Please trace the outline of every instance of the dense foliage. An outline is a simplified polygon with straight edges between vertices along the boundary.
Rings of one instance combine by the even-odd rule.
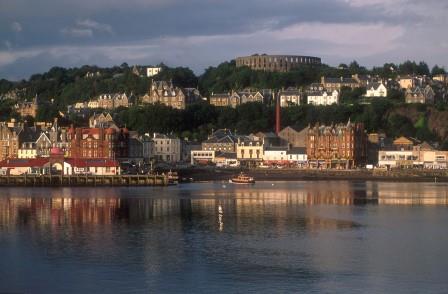
[[[40,105],[36,120],[52,121],[55,115],[67,124],[85,125],[88,114],[83,117],[74,116],[62,117],[61,113],[67,109],[67,105],[80,101],[86,101],[102,93],[124,92],[138,96],[148,93],[152,80],[171,80],[176,86],[199,88],[204,97],[208,97],[212,93],[225,92],[247,88],[264,89],[280,89],[290,87],[303,87],[315,82],[319,82],[321,76],[349,77],[353,74],[365,74],[378,75],[384,78],[393,78],[398,75],[415,74],[427,75],[445,73],[445,69],[436,65],[431,71],[426,63],[409,61],[397,65],[390,63],[369,70],[354,61],[347,65],[343,63],[337,67],[331,67],[326,65],[305,67],[286,73],[277,73],[254,71],[246,67],[237,68],[234,60],[206,69],[202,75],[197,76],[188,68],[181,67],[171,68],[161,64],[162,72],[152,78],[143,77],[145,67],[139,67],[140,75],[135,73],[135,67],[130,67],[126,63],[109,68],[102,68],[95,66],[85,66],[78,68],[67,68],[53,67],[47,73],[32,75],[30,79],[14,82],[0,79],[0,97],[7,93],[14,92],[19,99],[31,100],[37,93]],[[130,107],[114,110],[117,122],[141,133],[154,132],[176,133],[181,136],[196,139],[204,139],[213,129],[228,128],[244,134],[260,131],[272,131],[274,123],[274,106],[255,103],[244,104],[235,109],[214,107],[206,103],[197,103],[182,111],[159,105]],[[369,132],[384,130],[392,137],[403,135],[411,136],[426,140],[445,139],[436,137],[433,131],[429,129],[425,109],[420,109],[421,117],[416,121],[405,115],[393,112],[396,107],[413,107],[403,106],[404,98],[403,92],[398,90],[389,90],[387,99],[377,99],[371,103],[362,98],[365,89],[353,89],[343,88],[341,94],[341,105],[322,107],[303,105],[282,109],[282,126],[290,125],[299,128],[319,122],[328,124],[342,122],[349,120],[363,122]],[[0,100],[0,119],[5,120],[18,115],[13,111],[14,100]],[[438,105],[438,110],[443,110],[445,106]]]

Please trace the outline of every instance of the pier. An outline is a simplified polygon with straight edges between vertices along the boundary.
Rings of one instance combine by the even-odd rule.
[[[15,176],[0,176],[0,186],[28,186],[35,187],[42,186],[46,187],[71,186],[88,186],[92,187],[99,186],[167,186],[169,182],[167,175],[113,175],[109,176],[87,175],[74,175],[70,176],[66,175],[28,175]]]

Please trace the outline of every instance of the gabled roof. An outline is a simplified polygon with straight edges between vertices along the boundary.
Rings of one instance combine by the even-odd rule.
[[[22,132],[20,132],[19,137],[19,141],[20,143],[27,142],[36,142],[40,136],[42,132],[42,130],[41,129],[34,126],[32,127],[24,127]]]

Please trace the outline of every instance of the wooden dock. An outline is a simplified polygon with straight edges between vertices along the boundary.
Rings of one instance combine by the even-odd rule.
[[[19,176],[0,176],[0,186],[27,186],[36,187],[43,186],[41,187],[76,186],[88,186],[92,187],[99,186],[168,186],[168,177],[165,175],[120,175],[106,176],[84,175],[62,176],[64,175],[21,175]]]

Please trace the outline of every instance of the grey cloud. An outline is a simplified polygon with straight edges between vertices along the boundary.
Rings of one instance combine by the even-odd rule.
[[[19,22],[15,21],[11,23],[11,27],[12,31],[17,33],[22,31],[22,26]]]
[[[413,59],[428,58],[430,63],[442,59],[439,63],[448,63],[441,53],[441,37],[445,34],[447,7],[445,1],[435,0],[424,1],[414,0],[234,0],[51,0],[30,1],[26,0],[3,0],[0,15],[0,60],[3,48],[9,53],[0,67],[0,77],[25,76],[39,69],[47,69],[54,65],[74,66],[89,62],[101,65],[119,64],[123,62],[145,64],[163,62],[174,65],[184,65],[192,67],[199,72],[205,67],[230,59],[237,55],[261,52],[320,54],[328,62],[337,64],[340,59],[348,60],[357,59],[362,62],[382,64],[389,57],[400,62],[404,55]],[[15,22],[25,29],[17,33],[10,25]],[[50,51],[54,53],[22,54],[21,51]],[[308,26],[306,31],[293,29],[303,24]],[[377,26],[381,29],[365,29],[368,25]],[[71,48],[68,52],[57,48]],[[355,43],[346,38],[356,38]],[[346,24],[348,31],[341,30]],[[119,51],[126,46],[127,52]]]

